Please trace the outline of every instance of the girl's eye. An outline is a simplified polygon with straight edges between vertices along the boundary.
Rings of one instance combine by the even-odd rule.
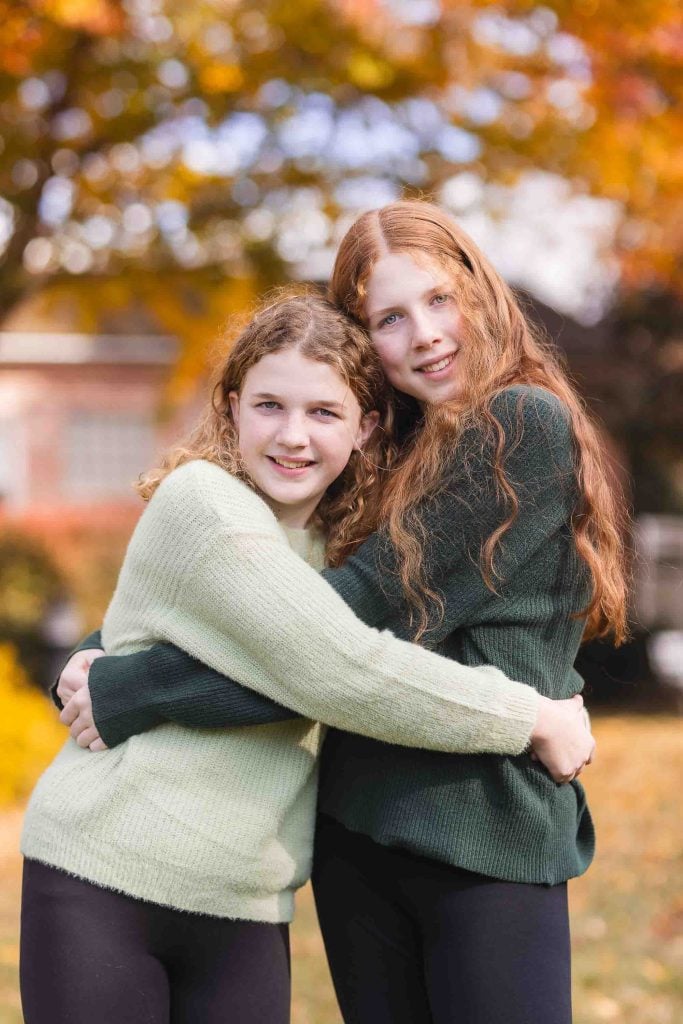
[[[319,414],[324,418],[338,418],[337,414],[331,410],[323,407],[321,407],[313,411]]]
[[[432,300],[434,304],[442,304],[448,301],[449,295],[441,293],[434,296]]]
[[[257,408],[261,408],[269,410],[276,409],[280,408],[278,402],[272,401],[265,401],[257,404]]]
[[[379,323],[379,327],[390,326],[397,322],[398,318],[398,313],[392,313],[383,318]]]

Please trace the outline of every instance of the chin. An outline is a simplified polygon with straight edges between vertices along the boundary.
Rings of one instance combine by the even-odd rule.
[[[425,393],[422,399],[431,404],[443,403],[457,399],[462,391],[461,386],[456,380],[442,381],[439,385],[424,389]]]

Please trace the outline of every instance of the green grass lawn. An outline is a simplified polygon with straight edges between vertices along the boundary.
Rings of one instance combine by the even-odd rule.
[[[683,849],[679,795],[683,778],[683,722],[674,718],[611,717],[593,719],[599,752],[595,765],[584,774],[598,834],[598,856],[588,874],[570,885],[574,957],[575,1024],[679,1024],[683,1019]],[[318,936],[309,889],[300,894],[292,941],[294,968],[294,1024],[341,1024]],[[0,1024],[21,1024],[16,978],[17,928],[20,864],[16,849],[22,811],[12,809],[1,814],[0,846]]]

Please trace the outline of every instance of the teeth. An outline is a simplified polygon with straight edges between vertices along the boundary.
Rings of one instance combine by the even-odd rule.
[[[455,353],[452,354],[435,363],[420,368],[421,372],[436,372],[446,367],[453,360]]]
[[[273,457],[273,461],[285,468],[296,469],[311,465],[311,462],[293,462]]]

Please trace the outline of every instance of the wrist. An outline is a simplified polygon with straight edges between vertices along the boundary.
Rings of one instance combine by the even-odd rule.
[[[554,702],[545,696],[539,695],[539,700],[537,709],[536,720],[530,736],[530,746],[545,741],[552,726],[554,706]]]
[[[105,657],[94,661],[90,669],[89,682],[93,718],[100,735],[109,748],[114,747],[136,734],[146,731],[162,722],[163,718],[149,698],[148,688],[141,684],[139,674],[126,671],[125,658]]]

